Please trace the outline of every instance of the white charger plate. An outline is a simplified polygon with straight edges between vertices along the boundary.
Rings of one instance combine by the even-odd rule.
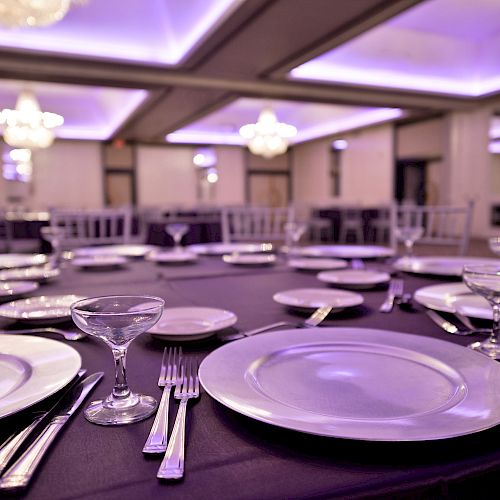
[[[224,345],[207,356],[200,365],[200,381],[207,393],[217,401],[235,411],[260,421],[290,429],[323,436],[375,441],[417,441],[443,439],[477,432],[500,424],[500,364],[472,350],[446,341],[398,332],[356,328],[322,328],[303,330],[294,329],[267,333]]]
[[[283,305],[300,309],[314,309],[328,305],[332,305],[335,310],[345,309],[344,308],[357,306],[363,303],[363,296],[357,293],[347,291],[324,288],[302,288],[300,289],[293,289],[280,292],[273,295],[273,300]]]
[[[102,268],[117,267],[125,265],[127,262],[127,258],[123,256],[117,255],[98,255],[90,257],[75,257],[71,262],[72,266],[80,268]]]
[[[273,254],[244,254],[234,253],[232,254],[227,254],[222,256],[223,261],[229,264],[235,265],[250,266],[258,266],[271,265],[276,262],[276,256]]]
[[[43,254],[19,254],[12,253],[8,254],[0,254],[0,268],[8,268],[6,269],[43,265],[48,261],[47,256]]]
[[[289,260],[288,266],[295,269],[313,271],[319,271],[333,269],[340,269],[348,267],[348,262],[342,259],[328,258],[294,258]]]
[[[204,307],[177,307],[177,308],[165,308],[160,319],[148,332],[154,335],[169,340],[185,341],[188,340],[198,340],[212,336],[215,332],[231,326],[237,322],[237,316],[233,313],[226,310]]]
[[[395,252],[390,248],[381,246],[365,245],[316,245],[314,246],[306,246],[297,248],[293,251],[293,255],[297,255],[313,257],[327,257],[350,258],[380,258],[393,256]]]
[[[269,252],[273,250],[273,245],[270,243],[208,243],[202,244],[189,245],[187,248],[191,251],[197,254],[208,255],[217,255],[229,254],[234,252],[239,253],[254,253]]]
[[[418,274],[426,274],[440,276],[461,276],[464,265],[485,264],[490,264],[499,265],[499,260],[495,259],[468,257],[458,257],[454,256],[448,257],[438,257],[404,257],[397,260],[393,265],[395,269],[402,271]]]
[[[27,267],[23,268],[7,269],[0,271],[0,281],[22,281],[31,280],[41,282],[48,281],[57,278],[60,274],[60,269],[53,269],[45,267]]]
[[[432,285],[420,288],[415,292],[414,297],[415,301],[428,308],[444,312],[454,313],[456,312],[455,303],[459,298],[468,296],[472,297],[474,295],[468,287],[463,283],[443,283],[445,284]]]
[[[8,416],[32,405],[44,399],[62,388],[71,381],[81,367],[81,357],[75,349],[63,343],[54,340],[30,336],[1,334],[0,339],[0,418]]]
[[[0,282],[0,300],[10,299],[21,296],[34,291],[38,289],[39,287],[38,283],[33,281],[15,281],[11,282],[5,281],[7,282]]]
[[[342,269],[344,270],[332,271],[325,271],[318,274],[317,277],[320,281],[345,287],[364,289],[373,287],[390,281],[390,275],[385,272],[370,270]]]
[[[19,320],[27,322],[60,322],[69,320],[71,317],[70,305],[77,301],[86,297],[70,294],[68,295],[40,296],[17,300],[5,303],[0,306],[0,317],[13,320]]]
[[[146,256],[146,260],[153,262],[164,264],[175,264],[188,263],[196,261],[198,257],[196,253],[188,251],[182,249],[180,250],[165,250],[161,251],[157,250],[151,252]]]
[[[131,244],[117,244],[115,245],[109,245],[89,247],[81,247],[74,250],[75,257],[86,257],[107,256],[111,255],[136,258],[143,257],[153,250],[158,249],[158,247],[151,245],[145,245],[139,244],[135,245]]]

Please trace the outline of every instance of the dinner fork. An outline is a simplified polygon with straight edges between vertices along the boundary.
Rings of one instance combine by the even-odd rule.
[[[383,303],[379,308],[379,312],[387,313],[391,312],[394,306],[395,300],[403,295],[403,279],[392,279],[390,283],[386,300]]]
[[[180,363],[182,356],[182,347],[176,348],[165,348],[163,354],[158,385],[159,387],[163,387],[162,397],[149,435],[143,449],[143,453],[162,453],[167,449],[168,433],[168,425],[169,403],[171,388],[180,383],[181,379],[179,371]]]
[[[46,333],[50,333],[59,335],[63,336],[65,340],[74,341],[82,339],[88,337],[85,333],[81,331],[68,331],[60,329],[49,327],[43,328],[24,329],[14,330],[0,330],[0,334],[27,334]]]
[[[192,360],[182,367],[182,383],[176,386],[174,397],[180,400],[180,404],[171,437],[169,441],[165,456],[157,473],[157,477],[161,479],[178,479],[182,478],[184,473],[185,451],[185,425],[188,399],[199,398],[199,389],[198,362]]]

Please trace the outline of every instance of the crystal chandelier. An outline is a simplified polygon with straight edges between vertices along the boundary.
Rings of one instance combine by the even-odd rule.
[[[69,10],[72,3],[84,3],[85,0],[0,0],[0,24],[6,27],[44,27],[53,24],[62,20]]]
[[[287,124],[278,122],[274,111],[270,108],[264,108],[260,114],[257,123],[242,126],[239,131],[240,135],[247,140],[248,147],[253,154],[269,158],[285,153],[288,147],[289,139],[293,137],[297,134],[297,130],[294,126]]]
[[[4,140],[8,145],[17,148],[25,148],[29,149],[46,148],[52,144],[55,137],[53,129],[63,124],[64,120],[62,116],[54,113],[42,112],[36,99],[33,93],[29,91],[23,91],[19,96],[17,101],[15,110],[9,109],[3,109],[0,114],[0,123],[4,128],[3,132]]]

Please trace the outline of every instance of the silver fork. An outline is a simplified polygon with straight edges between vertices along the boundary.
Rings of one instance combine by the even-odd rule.
[[[168,423],[169,403],[171,388],[175,386],[181,382],[180,369],[180,363],[182,356],[182,348],[174,348],[164,349],[158,385],[159,387],[163,387],[162,397],[149,435],[143,449],[143,453],[163,453],[167,449],[168,433]]]
[[[47,333],[51,333],[63,336],[65,340],[74,341],[82,339],[87,337],[86,333],[79,331],[67,331],[55,328],[50,327],[40,328],[27,329],[13,330],[0,330],[0,334],[26,334]]]
[[[185,452],[185,425],[188,399],[199,398],[199,389],[198,362],[191,360],[186,365],[182,367],[182,384],[176,386],[174,397],[180,400],[180,403],[171,437],[169,441],[165,456],[157,473],[157,477],[161,479],[178,479],[182,478],[184,474]]]
[[[388,313],[392,311],[396,298],[401,297],[403,293],[403,279],[392,279],[389,286],[387,297],[383,304],[379,308],[379,312]]]

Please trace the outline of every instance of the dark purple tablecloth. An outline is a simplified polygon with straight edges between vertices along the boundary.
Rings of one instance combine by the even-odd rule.
[[[202,392],[200,400],[190,407],[188,414],[186,474],[181,482],[168,484],[160,483],[155,476],[162,457],[144,457],[141,450],[153,420],[115,428],[92,425],[85,420],[81,411],[74,417],[47,456],[29,490],[18,496],[36,500],[73,499],[132,499],[153,498],[248,499],[393,497],[434,498],[445,496],[468,497],[494,496],[500,471],[499,427],[465,437],[439,441],[406,443],[367,442],[318,437],[282,429],[258,422],[227,409]],[[245,329],[280,320],[301,319],[300,315],[287,310],[271,299],[274,292],[296,287],[326,286],[317,281],[314,274],[291,271],[281,264],[272,268],[248,269],[228,266],[215,257],[203,257],[197,265],[169,267],[134,261],[126,269],[107,272],[89,272],[66,269],[60,279],[43,287],[42,292],[47,294],[74,293],[86,295],[147,293],[164,297],[167,307],[191,305],[227,308],[238,315],[237,329]],[[426,336],[466,345],[472,338],[454,337],[442,332],[421,311],[407,312],[397,309],[391,314],[381,314],[376,311],[385,296],[385,290],[362,291],[365,298],[364,306],[336,314],[324,324],[330,326],[352,326],[386,329]],[[168,344],[145,334],[132,342],[128,359],[128,374],[132,389],[159,397],[161,393],[156,385],[163,348]],[[113,364],[110,350],[94,338],[70,344],[82,355],[83,365],[91,372],[104,369],[106,376],[90,398],[101,397],[109,394],[113,380]],[[216,337],[202,341],[182,345],[186,355],[202,358],[222,344]],[[408,292],[440,280],[430,278],[404,276]],[[16,415],[2,421],[0,439],[14,430],[21,417]],[[178,405],[171,404],[171,426]]]

